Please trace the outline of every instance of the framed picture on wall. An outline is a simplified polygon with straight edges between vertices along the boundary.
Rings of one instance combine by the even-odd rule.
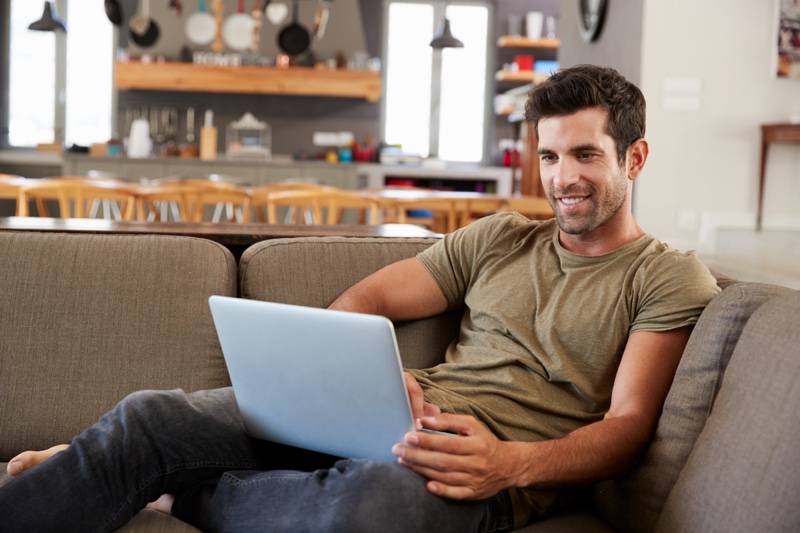
[[[800,79],[800,0],[777,0],[778,6],[777,49],[777,65],[775,71],[778,78],[787,78]]]

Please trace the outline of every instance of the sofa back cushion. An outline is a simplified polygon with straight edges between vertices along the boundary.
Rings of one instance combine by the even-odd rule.
[[[1,232],[0,241],[0,461],[5,461],[22,450],[44,448],[70,440],[75,434],[88,427],[126,395],[136,390],[183,388],[189,390],[219,387],[229,383],[206,299],[213,294],[236,296],[236,264],[228,250],[213,242],[196,238],[146,235],[139,236]]]
[[[239,273],[241,296],[245,298],[317,307],[326,307],[347,288],[386,265],[415,255],[434,243],[437,239],[349,238],[336,237],[279,239],[262,242],[246,250],[240,261]],[[396,324],[396,336],[405,367],[428,367],[440,362],[448,344],[456,337],[460,313],[450,313],[439,317]]]
[[[787,288],[757,283],[738,283],[729,285],[711,301],[700,317],[688,342],[664,407],[655,435],[640,465],[626,477],[601,483],[593,487],[592,496],[595,504],[602,516],[618,531],[652,531],[666,499],[709,416],[729,360],[744,327],[751,315],[766,302],[791,290]]]
[[[800,427],[800,290],[772,300],[758,310],[747,324],[735,349],[712,412],[667,501],[657,525],[656,531],[800,531],[800,446],[797,441]]]

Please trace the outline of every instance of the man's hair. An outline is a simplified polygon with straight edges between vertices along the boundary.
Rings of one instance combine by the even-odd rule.
[[[525,112],[526,119],[533,122],[537,138],[539,121],[544,118],[569,115],[587,108],[602,108],[608,112],[608,133],[614,139],[620,164],[624,163],[628,147],[637,140],[644,137],[646,120],[646,106],[644,97],[639,88],[634,85],[612,68],[592,65],[578,65],[555,73],[547,80],[532,90],[526,103]]]

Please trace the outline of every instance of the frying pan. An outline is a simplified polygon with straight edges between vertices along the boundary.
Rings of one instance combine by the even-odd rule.
[[[160,32],[158,25],[149,17],[149,0],[143,0],[142,15],[132,17],[129,22],[130,36],[136,45],[146,48],[154,45],[159,38]]]
[[[278,44],[280,49],[285,53],[289,55],[297,55],[301,54],[307,50],[310,43],[310,36],[308,30],[303,26],[298,23],[298,2],[295,0],[293,2],[293,19],[292,23],[283,28],[278,36]]]
[[[226,19],[223,25],[223,42],[230,48],[234,50],[240,51],[248,49],[252,41],[253,23],[253,19],[251,15],[245,13],[244,4],[244,0],[238,0],[238,8],[237,13],[230,16]]]
[[[187,38],[192,44],[201,45],[207,45],[211,43],[215,36],[217,25],[214,17],[206,11],[205,0],[199,0],[198,12],[191,14],[187,19],[185,25],[185,33]]]
[[[119,3],[119,0],[104,0],[105,11],[109,20],[115,25],[118,26],[122,23],[122,9]]]

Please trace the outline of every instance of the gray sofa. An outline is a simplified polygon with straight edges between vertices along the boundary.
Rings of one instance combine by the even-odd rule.
[[[263,242],[245,251],[238,265],[226,248],[207,240],[167,236],[127,236],[0,232],[0,485],[9,482],[4,463],[22,450],[43,448],[67,441],[132,390],[178,388],[190,390],[227,386],[229,382],[207,305],[208,295],[217,294],[324,307],[349,285],[390,262],[413,255],[435,242],[430,239],[357,239],[335,238],[283,239]],[[640,465],[624,478],[589,486],[574,507],[530,526],[524,531],[800,531],[800,447],[794,441],[800,434],[800,292],[774,286],[745,283],[719,277],[724,290],[708,305],[691,337],[654,438]],[[427,366],[435,363],[457,330],[458,313],[397,325],[398,341],[406,366]],[[141,531],[195,531],[191,527],[164,515],[145,509],[123,529]]]

